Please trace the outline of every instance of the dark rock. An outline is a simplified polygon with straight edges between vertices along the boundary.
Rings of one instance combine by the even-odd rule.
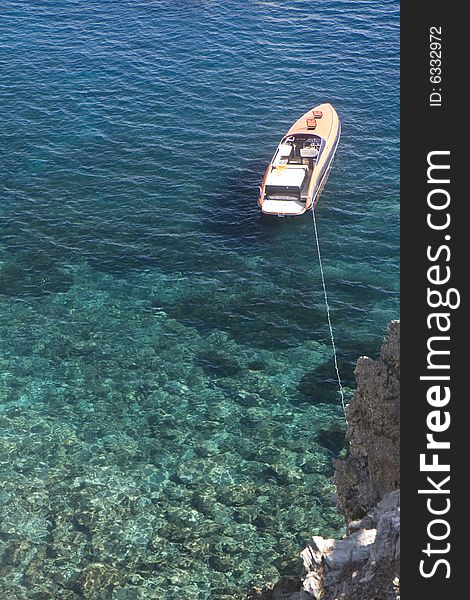
[[[249,363],[248,363],[247,367],[249,370],[256,371],[262,371],[266,368],[266,364],[263,360],[259,359],[260,360],[254,360]]]
[[[332,423],[328,428],[322,429],[316,434],[315,439],[319,444],[330,451],[336,458],[346,446],[346,441],[345,436],[346,430],[346,426],[339,423]]]
[[[347,438],[350,442],[349,455],[345,460],[335,462],[336,473],[334,478],[340,503],[340,508],[347,521],[361,518],[387,493],[400,487],[400,456],[399,451],[400,429],[400,412],[399,408],[400,386],[399,321],[395,321],[390,324],[388,340],[382,348],[378,361],[365,357],[359,358],[356,369],[357,390],[347,410],[348,425]]]
[[[225,377],[233,377],[239,374],[242,370],[239,364],[226,355],[214,351],[200,352],[196,358],[196,364],[203,369],[206,374],[210,376]]]
[[[300,380],[298,388],[300,400],[317,403],[330,404],[334,404],[338,402],[338,395],[335,390],[336,382],[334,368],[332,363],[326,363],[317,368],[304,374]]]
[[[208,563],[210,567],[219,572],[227,572],[233,570],[236,564],[234,560],[229,556],[219,554],[217,555],[211,555],[209,558]]]

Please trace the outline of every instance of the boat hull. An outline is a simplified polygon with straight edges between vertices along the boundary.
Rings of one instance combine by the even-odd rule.
[[[300,215],[311,209],[317,202],[326,183],[338,145],[341,133],[341,126],[337,113],[331,104],[325,103],[313,108],[294,123],[282,140],[267,169],[261,186],[258,203],[263,214],[282,216],[291,216]],[[292,169],[300,169],[300,166],[291,164],[289,155],[285,161],[280,153],[289,151],[289,143],[295,147],[302,140],[309,140],[309,145],[313,139],[318,146],[318,156],[314,162],[309,163],[307,159],[299,159],[308,164],[306,178],[298,188],[291,186],[272,186],[275,181],[292,183],[287,178]],[[283,190],[284,197],[276,190]],[[304,147],[304,156],[307,151]]]

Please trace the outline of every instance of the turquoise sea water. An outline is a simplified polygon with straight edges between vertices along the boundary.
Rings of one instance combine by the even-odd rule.
[[[343,134],[330,178],[318,205],[317,218],[341,370],[346,386],[353,386],[353,364],[360,354],[376,355],[389,319],[398,317],[398,3],[394,1],[321,1],[101,0],[3,0],[0,24],[1,154],[0,273],[0,596],[11,599],[77,599],[240,600],[250,587],[298,571],[298,553],[310,534],[341,535],[343,523],[334,509],[331,460],[343,447],[344,425],[338,397],[310,215],[291,220],[262,220],[256,205],[257,187],[279,139],[297,117],[319,102],[331,101],[342,119]]]

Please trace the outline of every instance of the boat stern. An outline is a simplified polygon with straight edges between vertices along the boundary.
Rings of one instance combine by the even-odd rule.
[[[260,191],[259,204],[263,213],[273,215],[283,216],[292,215],[300,215],[304,213],[306,208],[306,203],[304,198],[302,198],[302,190],[307,182],[308,176],[308,166],[303,164],[288,164],[287,158],[293,150],[292,146],[285,144],[281,144],[277,153],[267,170]]]
[[[303,214],[306,210],[305,203],[295,200],[275,200],[265,199],[261,205],[261,210],[264,214],[282,216],[295,216]]]

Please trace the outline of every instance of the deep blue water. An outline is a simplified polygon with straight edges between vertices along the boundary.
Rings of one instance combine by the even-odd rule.
[[[332,501],[331,460],[343,447],[344,424],[339,404],[310,215],[287,220],[262,220],[256,205],[257,187],[278,141],[294,120],[315,104],[331,101],[342,119],[343,134],[333,168],[316,213],[341,371],[346,386],[353,387],[353,364],[360,354],[376,355],[388,321],[398,316],[399,122],[398,2],[383,0],[258,1],[136,0],[3,0],[0,20],[1,166],[0,243],[0,563],[2,598],[212,600],[239,600],[250,587],[298,570],[298,552],[310,534],[340,535],[343,526]]]

